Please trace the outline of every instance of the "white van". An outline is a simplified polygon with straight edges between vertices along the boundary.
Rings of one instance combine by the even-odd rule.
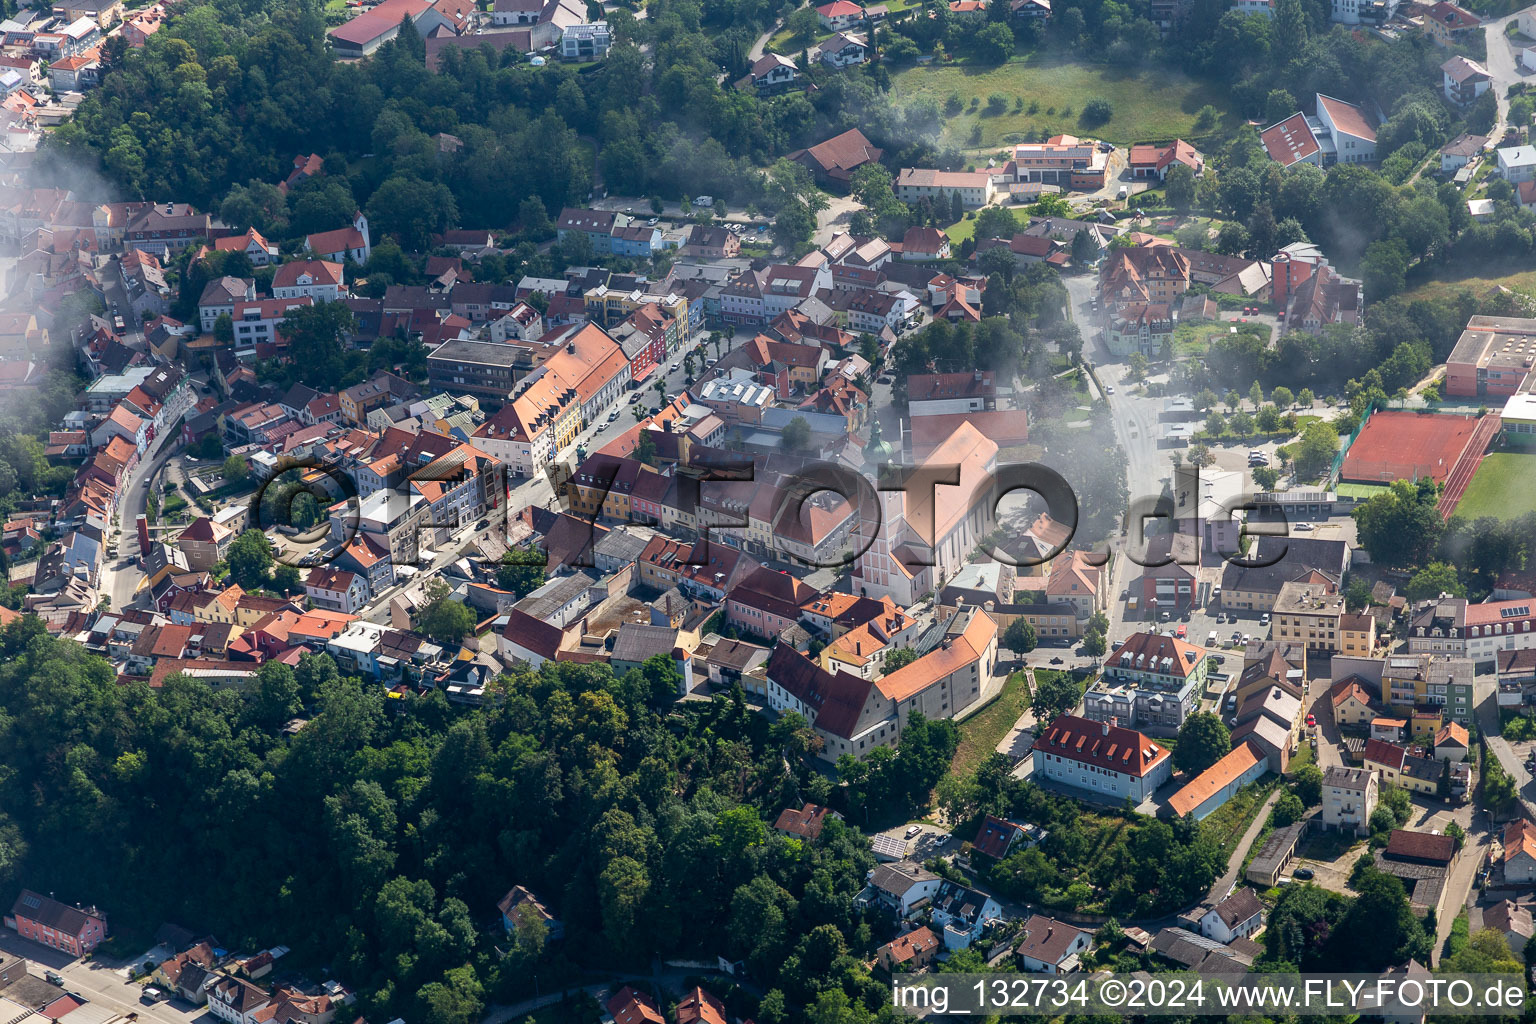
[[[1213,647],[1217,646],[1219,641],[1217,633],[1214,631],[1210,631],[1207,638],[1206,643],[1206,647]]]
[[[1129,195],[1129,191],[1128,186],[1123,185],[1118,188],[1117,197],[1120,200],[1126,200]]]

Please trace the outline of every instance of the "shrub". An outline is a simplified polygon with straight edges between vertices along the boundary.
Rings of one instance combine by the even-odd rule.
[[[1106,100],[1101,98],[1094,98],[1087,102],[1082,110],[1081,121],[1085,126],[1096,127],[1109,121],[1113,115],[1112,105]]]

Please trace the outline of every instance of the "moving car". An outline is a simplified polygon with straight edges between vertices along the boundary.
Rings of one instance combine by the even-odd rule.
[[[1107,385],[1105,391],[1106,389],[1106,394],[1111,395],[1115,394],[1115,389],[1113,385]]]

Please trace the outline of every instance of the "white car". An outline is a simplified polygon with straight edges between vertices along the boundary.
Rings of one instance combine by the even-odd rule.
[[[1111,395],[1115,394],[1115,389],[1113,385],[1107,385],[1105,389],[1107,395]]]

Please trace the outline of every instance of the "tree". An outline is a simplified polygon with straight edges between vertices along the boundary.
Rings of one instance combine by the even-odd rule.
[[[1075,708],[1082,697],[1081,688],[1074,682],[1069,674],[1040,670],[1035,673],[1036,679],[1036,688],[1031,700],[1031,709],[1037,720],[1042,726]]]
[[[1438,490],[1431,481],[1426,480],[1417,485],[1408,481],[1396,481],[1386,491],[1377,493],[1353,511],[1359,542],[1369,553],[1373,562],[1394,566],[1411,566],[1425,563],[1437,545],[1445,526],[1436,509]]]
[[[1330,424],[1320,420],[1308,424],[1294,448],[1293,457],[1298,478],[1310,480],[1321,476],[1331,465],[1338,452],[1340,442],[1337,429]]]
[[[1287,791],[1280,796],[1273,808],[1273,822],[1276,827],[1285,827],[1301,819],[1305,814],[1306,808],[1300,798],[1293,792]]]
[[[1435,560],[1413,574],[1404,588],[1404,596],[1414,603],[1444,594],[1454,597],[1464,597],[1466,592],[1460,581],[1455,566]]]
[[[1372,596],[1372,585],[1366,580],[1357,576],[1349,576],[1344,589],[1344,596],[1347,610],[1356,613],[1363,611],[1371,604]]]
[[[1291,408],[1295,403],[1295,397],[1290,388],[1283,386],[1276,386],[1271,393],[1271,401],[1280,409],[1285,410]]]
[[[785,26],[789,31],[794,42],[800,46],[808,46],[815,38],[819,29],[819,20],[816,10],[811,6],[796,8],[785,21]]]
[[[1274,491],[1278,485],[1279,477],[1279,471],[1272,467],[1262,466],[1252,468],[1252,474],[1256,484],[1265,491]]]
[[[984,63],[995,64],[1004,64],[1013,53],[1015,44],[1014,32],[1003,22],[991,22],[976,33],[973,39],[973,50],[978,60]]]
[[[1091,629],[1085,633],[1082,643],[1083,654],[1096,659],[1103,656],[1107,650],[1107,642],[1105,634],[1101,631]]]
[[[514,594],[521,600],[546,582],[546,556],[531,548],[517,548],[505,552],[496,570],[497,586]]]
[[[902,647],[891,651],[885,658],[882,667],[882,675],[889,675],[916,660],[917,655],[915,649],[908,647]]]
[[[250,465],[244,456],[236,455],[231,455],[224,461],[221,471],[222,478],[233,484],[242,484],[250,477]]]
[[[1305,764],[1296,769],[1292,775],[1291,784],[1292,790],[1304,805],[1309,807],[1320,803],[1322,795],[1323,773],[1316,764]]]
[[[1108,122],[1113,117],[1113,109],[1109,101],[1102,98],[1095,97],[1086,102],[1080,115],[1080,123],[1089,128],[1096,128]]]
[[[428,585],[426,593],[427,602],[417,618],[417,628],[426,635],[445,644],[456,644],[467,634],[472,632],[476,623],[474,613],[460,601],[450,598],[447,585],[438,579]]]
[[[278,564],[273,571],[271,585],[273,590],[277,590],[286,595],[298,594],[304,591],[304,583],[298,568],[292,565],[284,564]]]
[[[1147,356],[1138,351],[1131,353],[1127,360],[1128,374],[1133,381],[1142,381],[1146,379],[1149,367],[1149,361]]]
[[[1038,643],[1038,638],[1035,630],[1031,623],[1023,616],[1016,616],[1003,631],[1002,642],[1004,647],[1018,654],[1025,654],[1034,650]]]
[[[1196,180],[1192,169],[1181,163],[1175,163],[1168,169],[1164,182],[1165,194],[1170,205],[1178,212],[1185,213],[1194,206],[1196,195]]]
[[[1174,754],[1174,766],[1190,776],[1197,775],[1216,763],[1232,749],[1229,730],[1214,713],[1198,712],[1187,717],[1180,727]]]
[[[322,392],[333,391],[340,385],[345,368],[343,337],[355,326],[351,309],[342,301],[333,301],[292,308],[279,326],[279,330],[289,341],[288,353],[297,381]]]
[[[1080,229],[1073,235],[1070,253],[1073,264],[1079,267],[1087,267],[1097,260],[1100,252],[1099,245],[1093,233],[1085,229]]]
[[[252,528],[245,531],[231,543],[226,558],[231,580],[247,591],[265,588],[274,558],[270,542],[263,531]]]
[[[811,442],[811,429],[808,421],[802,416],[794,416],[785,426],[782,432],[781,439],[782,446],[788,451],[803,451],[809,449]]]
[[[1409,261],[1409,254],[1405,245],[1399,238],[1377,240],[1367,246],[1361,265],[1364,290],[1368,301],[1377,302],[1403,291]]]

